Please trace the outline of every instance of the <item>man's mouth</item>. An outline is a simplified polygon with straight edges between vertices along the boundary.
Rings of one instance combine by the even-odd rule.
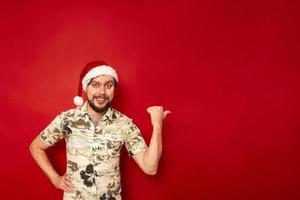
[[[97,96],[93,98],[97,100],[96,101],[100,104],[104,103],[105,102],[107,98],[104,96]]]

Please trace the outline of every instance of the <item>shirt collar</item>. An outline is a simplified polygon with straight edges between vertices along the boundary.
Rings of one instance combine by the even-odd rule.
[[[114,112],[114,108],[113,110],[110,106],[109,108],[105,114],[103,115],[102,119],[106,119],[107,118],[111,120],[113,120]],[[87,108],[87,102],[85,102],[82,106],[78,108],[79,110],[82,115],[88,115]]]

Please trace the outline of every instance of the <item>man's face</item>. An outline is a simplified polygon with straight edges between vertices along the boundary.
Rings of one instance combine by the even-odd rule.
[[[86,90],[88,105],[91,108],[95,111],[99,113],[103,113],[107,111],[107,110],[111,105],[112,100],[114,95],[115,86],[115,82],[112,76],[108,75],[102,75],[92,79],[88,85]]]

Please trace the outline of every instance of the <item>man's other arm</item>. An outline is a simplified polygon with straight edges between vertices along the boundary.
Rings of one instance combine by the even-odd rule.
[[[147,111],[150,115],[153,129],[152,135],[149,146],[147,150],[147,151],[139,153],[135,155],[133,155],[133,158],[138,165],[146,174],[150,175],[154,175],[157,173],[159,162],[162,152],[162,131],[163,121],[167,115],[171,113],[170,111],[164,111],[162,106],[152,106],[147,109]]]
[[[62,176],[59,175],[49,160],[46,151],[51,146],[42,141],[42,140],[39,134],[32,142],[30,145],[30,151],[33,158],[38,165],[47,176],[52,183],[56,188],[64,190],[66,192],[72,192],[73,190],[73,186],[69,177],[65,174]]]

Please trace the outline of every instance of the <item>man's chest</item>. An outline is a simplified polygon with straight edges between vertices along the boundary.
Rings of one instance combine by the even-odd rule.
[[[62,130],[65,131],[65,135],[67,147],[68,152],[77,152],[88,155],[94,155],[99,157],[99,159],[109,157],[115,157],[120,155],[120,151],[123,145],[126,140],[126,130],[121,126],[117,123],[109,123],[101,122],[96,125],[89,121],[78,120],[76,121],[69,120],[65,120],[63,124]]]

